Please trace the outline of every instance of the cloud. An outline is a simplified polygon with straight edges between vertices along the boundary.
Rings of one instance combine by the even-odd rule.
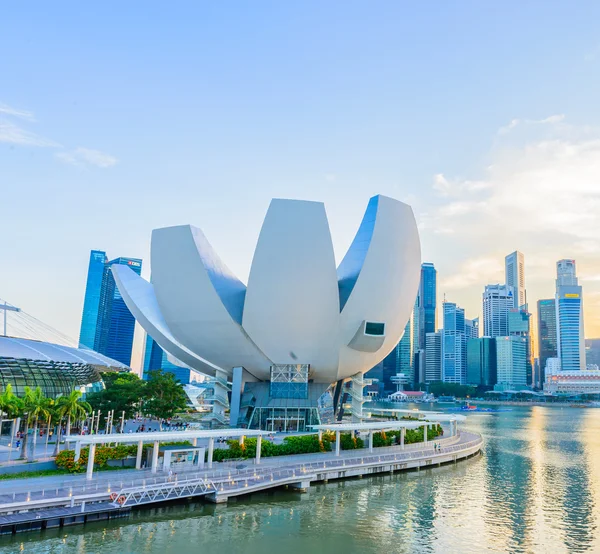
[[[511,131],[518,126],[523,125],[534,125],[555,124],[559,123],[564,120],[565,116],[564,114],[557,114],[538,120],[527,119],[523,120],[519,119],[512,119],[509,124],[498,129],[498,134],[500,135],[507,134]]]
[[[453,178],[440,174],[434,176],[432,187],[436,192],[439,202],[420,218],[424,243],[430,242],[432,259],[439,260],[441,291],[452,290],[454,297],[472,311],[481,310],[481,298],[472,291],[473,284],[483,285],[505,280],[502,274],[505,255],[517,249],[525,254],[527,287],[530,304],[553,293],[556,261],[562,258],[573,258],[577,260],[580,282],[584,287],[586,313],[600,310],[600,301],[593,302],[591,298],[600,298],[600,145],[600,130],[562,126],[553,132],[554,139],[545,138],[543,129],[538,129],[538,137],[528,137],[529,142],[522,143],[517,137],[507,138],[508,144],[495,144],[489,154],[491,162],[479,180]],[[590,316],[590,330],[586,314],[586,331],[591,335],[600,333],[600,323],[595,327]],[[555,123],[563,120],[563,116],[552,116],[537,123]]]
[[[25,146],[48,147],[56,148],[61,146],[54,141],[43,137],[33,132],[29,131],[14,123],[13,119],[19,119],[34,123],[35,119],[32,112],[14,108],[0,102],[0,142]]]
[[[2,114],[23,119],[30,121],[36,121],[32,112],[13,108],[5,104],[0,103],[0,114]]]
[[[118,161],[115,157],[101,151],[82,147],[78,147],[73,150],[57,152],[55,155],[58,159],[65,163],[81,167],[83,166],[90,165],[102,168],[108,168],[116,165]]]
[[[34,133],[27,131],[11,122],[0,120],[0,142],[12,144],[32,146],[43,147],[61,147],[58,143],[40,136]]]
[[[43,137],[22,127],[14,122],[15,118],[29,122],[36,122],[33,112],[15,108],[0,102],[0,143],[6,143],[15,145],[41,147],[60,149],[54,153],[56,158],[65,163],[78,166],[93,166],[101,168],[113,167],[118,161],[115,157],[97,150],[81,147],[70,150],[63,150],[60,144],[52,140]]]

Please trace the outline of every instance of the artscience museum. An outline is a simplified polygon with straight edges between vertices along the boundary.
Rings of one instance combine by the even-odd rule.
[[[421,258],[418,231],[411,207],[401,202],[381,195],[371,198],[352,244],[337,267],[325,206],[319,202],[272,199],[260,233],[246,286],[234,275],[216,253],[200,229],[187,225],[156,229],[151,236],[151,282],[145,281],[124,264],[111,267],[123,300],[142,327],[176,363],[214,377],[213,422],[273,430],[304,430],[307,426],[333,419],[345,395],[349,395],[354,420],[362,417],[364,373],[383,359],[398,344],[413,307],[419,282]],[[350,379],[353,383],[350,393],[343,383]]]

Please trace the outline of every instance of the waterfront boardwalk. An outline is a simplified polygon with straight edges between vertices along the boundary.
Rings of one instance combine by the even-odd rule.
[[[195,497],[204,497],[211,502],[222,503],[233,497],[283,486],[302,491],[308,490],[311,483],[373,474],[431,467],[471,457],[480,451],[483,439],[477,434],[463,431],[456,435],[426,443],[368,449],[342,451],[338,457],[333,452],[262,458],[258,465],[255,460],[232,461],[224,463],[215,463],[213,468],[183,472],[170,476],[152,473],[148,470],[128,470],[97,473],[91,483],[84,475],[39,477],[29,480],[9,480],[3,482],[0,497],[0,532],[7,533],[28,530],[28,520],[32,529],[44,528],[44,522],[60,520],[59,511],[67,509],[65,521],[77,523],[111,517],[116,517],[134,507],[165,501]]]

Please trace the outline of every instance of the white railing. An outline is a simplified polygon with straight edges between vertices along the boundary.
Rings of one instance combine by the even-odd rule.
[[[483,443],[481,436],[463,431],[463,435],[430,441],[426,446],[422,443],[407,445],[403,448],[399,446],[375,448],[372,453],[366,449],[343,451],[339,457],[334,456],[332,452],[268,458],[263,458],[259,466],[254,459],[215,463],[218,468],[181,472],[177,478],[177,484],[184,486],[191,482],[202,480],[209,481],[218,489],[232,482],[270,479],[275,483],[278,477],[288,479],[292,476],[300,477],[307,473],[317,473],[342,467],[366,466],[389,462],[399,463],[420,458],[428,459],[443,458],[449,454],[467,451]],[[0,513],[50,505],[76,504],[88,500],[106,500],[112,492],[128,489],[169,488],[173,486],[172,478],[151,474],[148,470],[144,470],[145,476],[129,479],[104,479],[98,476],[92,483],[81,481],[82,476],[75,476],[52,487],[32,489],[32,485],[24,484],[6,492],[6,485],[0,493]],[[433,442],[439,444],[440,450],[433,450]]]

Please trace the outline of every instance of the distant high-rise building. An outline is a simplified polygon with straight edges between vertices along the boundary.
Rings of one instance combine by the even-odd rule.
[[[425,361],[425,382],[442,381],[442,332],[434,332],[432,333],[427,333],[426,338]]]
[[[128,266],[140,276],[142,267],[142,259],[120,257],[108,262],[104,251],[92,251],[90,258],[80,333],[80,345],[94,350],[126,365],[130,365],[135,325],[135,319],[126,306],[116,285],[110,267],[115,264],[122,264]]]
[[[496,384],[497,373],[496,364],[496,343],[495,339],[488,337],[480,338],[467,338],[467,377],[466,384],[487,386],[490,387]]]
[[[600,367],[600,339],[586,339],[586,365],[596,365]]]
[[[149,371],[158,370],[171,373],[183,384],[189,384],[191,380],[192,371],[188,368],[176,365],[170,362],[165,351],[146,333],[144,349],[144,356],[142,364],[143,372],[143,379],[147,380]]]
[[[526,304],[525,284],[524,256],[521,252],[516,251],[505,257],[505,273],[506,285],[513,288],[513,307],[517,309]]]
[[[81,324],[79,340],[79,347],[94,349],[100,302],[101,290],[105,267],[108,260],[104,251],[92,250],[90,255]]]
[[[508,326],[509,336],[518,336],[526,339],[526,347],[527,351],[526,358],[526,368],[527,384],[532,386],[534,385],[533,368],[533,357],[531,336],[530,329],[530,324],[531,314],[525,309],[525,305],[518,309],[514,308],[509,311]]]
[[[400,372],[400,342],[394,348],[384,359],[381,363],[382,367],[381,372],[382,388],[384,392],[395,392],[395,385],[392,383],[391,378]]]
[[[557,262],[557,272],[556,287],[563,286],[578,286],[578,280],[576,274],[576,264],[575,260],[564,259]]]
[[[556,298],[555,296],[556,313],[557,352],[561,362],[562,371],[584,370],[586,366],[582,293],[582,287],[578,285],[575,260],[561,260],[557,262]]]
[[[465,332],[467,340],[470,338],[479,338],[479,318],[471,319],[465,319]]]
[[[555,299],[542,299],[537,301],[538,350],[539,348],[539,362],[540,382],[542,386],[545,381],[545,373],[546,363],[549,358],[556,358],[558,355],[557,344],[556,321],[556,304]]]
[[[413,373],[414,359],[413,336],[413,321],[411,316],[405,327],[404,333],[399,343],[399,348],[398,355],[399,373],[404,374],[408,382],[412,384],[414,377]]]
[[[483,295],[484,336],[494,337],[501,336],[508,336],[508,311],[514,307],[514,293],[512,287],[505,285],[486,285]]]
[[[526,387],[527,383],[527,339],[519,336],[509,336],[505,337],[496,337],[497,385],[506,390],[516,388],[517,390]]]
[[[427,333],[435,333],[437,326],[436,316],[437,278],[437,272],[433,263],[423,263],[421,267],[421,278],[418,297],[419,314],[418,321],[419,336],[418,349],[426,349],[426,337]]]
[[[445,382],[464,384],[466,379],[466,342],[464,309],[460,308],[454,303],[444,302],[443,307],[443,327],[442,331],[443,335],[442,346],[442,380]]]

